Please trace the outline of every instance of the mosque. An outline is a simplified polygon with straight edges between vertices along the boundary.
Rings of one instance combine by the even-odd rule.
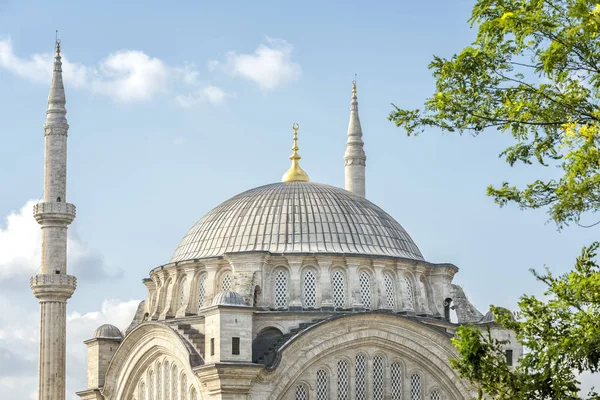
[[[101,325],[86,343],[88,351],[87,387],[76,394],[83,400],[231,400],[235,399],[346,400],[460,400],[472,398],[473,390],[448,364],[457,353],[450,341],[459,325],[469,323],[490,329],[495,337],[508,340],[506,354],[509,365],[517,361],[523,349],[512,337],[513,333],[495,324],[492,313],[482,314],[469,302],[461,288],[451,282],[459,269],[451,263],[428,263],[404,228],[390,215],[366,198],[366,158],[358,109],[356,83],[353,84],[344,161],[345,189],[311,181],[299,164],[298,125],[294,124],[291,166],[280,182],[257,187],[230,198],[207,213],[187,231],[168,263],[154,268],[142,282],[147,287],[147,299],[141,302],[130,326],[123,332],[113,325]],[[75,206],[66,199],[67,123],[59,41],[57,43],[45,130],[45,173],[43,202],[36,204],[33,212],[43,231],[41,274],[31,277],[31,287],[41,306],[40,331],[39,400],[65,400],[66,304],[76,287],[76,277],[67,274],[66,259],[67,228],[75,217]]]

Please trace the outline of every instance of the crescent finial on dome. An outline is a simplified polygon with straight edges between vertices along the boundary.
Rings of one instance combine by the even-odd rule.
[[[292,148],[293,152],[290,158],[292,162],[291,166],[286,173],[282,176],[282,182],[291,182],[295,181],[308,182],[309,178],[307,174],[299,165],[299,161],[302,157],[297,152],[299,148],[297,144],[299,124],[295,123],[291,126],[293,127],[294,135],[293,139],[294,143]]]

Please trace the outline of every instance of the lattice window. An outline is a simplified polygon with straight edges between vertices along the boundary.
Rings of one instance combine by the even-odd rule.
[[[163,390],[163,396],[164,400],[170,400],[170,370],[170,366],[168,361],[165,361],[163,367],[163,375],[164,379]]]
[[[348,363],[344,360],[339,360],[337,364],[337,374],[338,396],[338,400],[349,400],[349,388],[348,367]]]
[[[288,276],[287,271],[280,269],[275,273],[274,296],[275,309],[288,308]]]
[[[197,307],[199,311],[202,307],[203,307],[205,298],[206,290],[206,280],[207,276],[206,275],[202,275],[199,279],[198,288],[198,300]]]
[[[364,271],[359,274],[359,280],[361,299],[362,303],[366,309],[371,309],[372,298],[371,291],[371,280],[370,275]]]
[[[190,400],[197,400],[197,394],[196,389],[192,387],[191,391],[190,392]]]
[[[411,400],[421,400],[422,396],[421,395],[421,380],[419,375],[415,374],[414,373],[411,377]]]
[[[162,364],[159,362],[156,367],[156,396],[157,400],[162,400],[163,398],[162,383]]]
[[[356,400],[366,400],[366,359],[364,355],[357,355],[355,361],[355,370],[356,374],[355,379],[355,396]]]
[[[311,270],[306,270],[304,274],[303,294],[304,300],[304,304],[305,308],[316,308],[316,277],[315,273]]]
[[[317,371],[316,390],[317,400],[329,400],[329,383],[327,373],[326,371],[321,369]]]
[[[430,396],[430,400],[441,400],[441,395],[439,391],[435,390],[431,392]]]
[[[410,308],[414,309],[414,301],[413,290],[412,285],[410,281],[407,277],[404,277],[405,285],[405,287],[407,294],[409,306]]]
[[[184,304],[185,297],[186,291],[186,284],[185,286],[186,281],[186,277],[185,276],[181,279],[180,283],[179,292],[179,307],[182,307]]]
[[[394,309],[395,305],[395,298],[394,281],[391,275],[389,274],[385,274],[384,277],[385,294],[386,298],[386,304],[388,308]]]
[[[154,374],[152,369],[150,369],[148,373],[148,399],[150,400],[154,400],[154,393],[155,383]]]
[[[346,291],[345,286],[345,282],[343,274],[339,271],[334,271],[332,278],[332,285],[334,306],[337,308],[344,308],[345,306]]]
[[[181,392],[180,400],[188,400],[188,393],[187,378],[185,374],[182,374],[181,376],[180,387],[180,394]]]
[[[403,400],[403,380],[402,365],[399,363],[391,363],[391,400]]]
[[[308,391],[305,385],[301,384],[296,387],[295,396],[295,400],[308,400]]]
[[[178,373],[177,368],[174,364],[171,373],[171,400],[177,400],[179,396],[178,395]]]
[[[384,396],[384,361],[382,357],[376,356],[373,360],[373,400],[383,400]]]
[[[146,389],[145,382],[143,381],[141,381],[139,385],[138,394],[138,398],[141,400],[146,400]]]
[[[222,277],[221,284],[221,290],[224,291],[230,291],[233,279],[233,277],[231,273],[227,273]]]

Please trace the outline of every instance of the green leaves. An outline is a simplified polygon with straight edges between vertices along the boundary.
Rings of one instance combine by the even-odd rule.
[[[492,129],[512,134],[516,143],[500,153],[510,165],[538,163],[545,166],[557,166],[563,169],[564,179],[546,182],[536,181],[523,189],[503,187],[487,190],[500,205],[515,201],[522,208],[548,208],[550,217],[561,227],[572,222],[579,223],[584,215],[595,212],[600,206],[597,154],[593,149],[599,149],[600,97],[600,40],[596,37],[600,26],[600,7],[588,0],[479,0],[475,5],[469,22],[478,28],[477,40],[449,59],[435,56],[429,67],[436,81],[436,91],[425,103],[423,109],[404,110],[394,106],[388,118],[410,135],[422,133],[431,126],[449,132],[482,134]],[[570,141],[564,136],[570,130],[586,132],[590,138],[586,151],[577,151],[584,143]],[[585,200],[573,201],[574,196]],[[568,146],[570,154],[562,150]]]

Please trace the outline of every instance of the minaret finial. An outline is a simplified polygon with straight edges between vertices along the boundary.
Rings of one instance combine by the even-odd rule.
[[[308,175],[302,169],[299,165],[299,161],[302,157],[297,152],[299,148],[297,143],[298,137],[298,132],[299,126],[296,122],[292,126],[294,135],[293,138],[294,144],[292,148],[293,152],[290,158],[292,162],[290,169],[284,174],[282,178],[282,182],[288,182],[297,181],[308,182],[309,180]]]
[[[61,50],[60,49],[60,44],[61,42],[59,38],[58,31],[59,30],[56,30],[55,45],[55,49],[57,54],[59,55]]]
[[[347,134],[346,151],[344,156],[345,170],[345,189],[354,193],[365,198],[366,187],[365,189],[365,176],[366,156],[364,150],[364,143],[362,139],[362,130],[358,113],[357,89],[356,80],[356,73],[355,78],[352,84],[352,95],[350,105],[350,117]]]

